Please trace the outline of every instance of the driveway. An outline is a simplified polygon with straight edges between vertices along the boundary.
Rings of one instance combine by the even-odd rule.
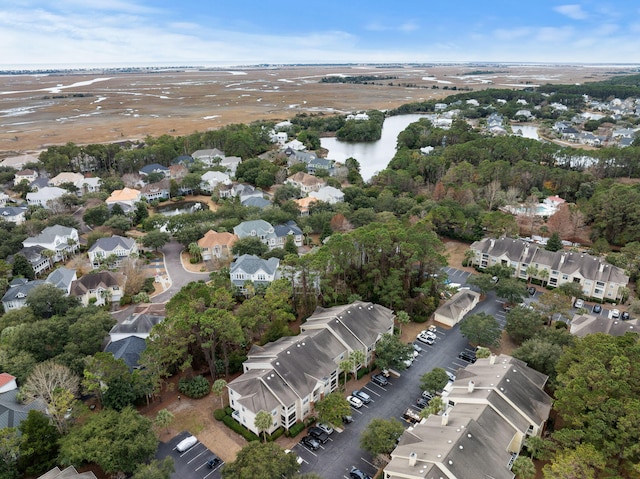
[[[168,277],[168,281],[170,285],[168,289],[152,297],[154,303],[163,303],[168,301],[187,284],[194,281],[207,281],[209,278],[209,272],[199,273],[189,272],[182,265],[180,254],[185,247],[173,239],[161,249],[164,257],[164,267]]]

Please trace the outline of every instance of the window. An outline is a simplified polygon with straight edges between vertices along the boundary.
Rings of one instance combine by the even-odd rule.
[[[551,275],[556,275],[556,277],[559,273],[558,271],[554,270],[552,270],[551,273]]]
[[[597,281],[596,284],[596,286],[600,287],[604,287],[605,285],[605,283],[603,282]]]
[[[562,277],[563,280],[568,280],[568,276],[567,274],[563,274]]]

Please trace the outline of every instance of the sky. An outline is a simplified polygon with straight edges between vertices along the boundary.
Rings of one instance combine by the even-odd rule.
[[[0,3],[0,69],[24,66],[107,66],[154,65],[205,66],[226,65],[342,63],[521,62],[548,63],[640,63],[640,3],[636,0],[582,0],[571,3],[547,0],[402,0],[396,1],[326,0],[322,2],[245,0],[5,0]]]

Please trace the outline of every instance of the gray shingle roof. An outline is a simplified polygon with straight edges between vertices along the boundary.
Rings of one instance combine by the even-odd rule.
[[[231,265],[230,272],[233,273],[239,269],[249,274],[254,274],[261,269],[265,271],[267,274],[274,275],[279,265],[279,259],[274,257],[265,260],[254,255],[244,254],[236,259]]]
[[[247,237],[254,236],[259,237],[263,236],[270,239],[274,234],[272,225],[266,221],[262,220],[243,221],[234,228],[234,232],[240,239]],[[255,232],[255,235],[252,235],[252,232]]]
[[[59,225],[54,225],[46,228],[38,235],[28,239],[24,241],[33,244],[48,244],[53,242],[57,236],[71,236],[76,229]]]
[[[295,235],[303,235],[302,231],[297,225],[294,221],[288,221],[287,223],[274,226],[274,232],[277,237],[284,237],[290,234]]]
[[[0,218],[8,218],[18,216],[23,213],[27,212],[27,208],[23,207],[0,207]]]
[[[115,235],[111,237],[100,238],[95,242],[89,250],[90,253],[98,249],[106,252],[113,251],[119,247],[129,251],[135,243],[135,239],[123,237],[121,236]]]
[[[42,280],[34,280],[26,283],[11,287],[8,289],[2,298],[2,302],[13,301],[17,299],[24,299],[28,294],[31,290],[39,286],[47,283]]]
[[[8,427],[17,427],[21,422],[27,418],[29,411],[34,409],[36,410],[45,411],[46,407],[42,401],[36,400],[28,404],[23,404],[17,401],[16,397],[19,391],[17,388],[0,394],[0,429]]]
[[[129,337],[121,340],[110,342],[105,349],[105,352],[111,352],[116,359],[122,359],[129,368],[131,370],[135,369],[138,365],[139,359],[141,354],[146,348],[146,342],[144,339],[134,336]]]
[[[56,288],[64,290],[66,292],[69,288],[76,274],[76,270],[66,268],[62,267],[59,267],[47,276],[46,282],[51,284],[55,286]]]

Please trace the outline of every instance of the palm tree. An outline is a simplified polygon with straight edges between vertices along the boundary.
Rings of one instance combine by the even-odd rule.
[[[212,391],[215,395],[219,397],[221,401],[221,408],[224,407],[224,400],[222,395],[224,391],[224,390],[227,386],[227,382],[223,379],[219,379],[215,381],[214,382],[212,386]]]
[[[189,253],[196,263],[202,261],[202,249],[197,243],[193,242],[188,245],[188,249]]]
[[[170,433],[168,428],[171,423],[174,419],[174,415],[170,411],[166,409],[159,410],[154,421],[155,425],[160,428],[166,428],[166,433]]]
[[[545,269],[542,269],[539,273],[538,275],[542,281],[543,283],[543,288],[545,285],[549,278],[549,271]]]
[[[266,442],[266,431],[271,427],[273,423],[273,419],[271,415],[267,412],[261,409],[256,415],[254,420],[254,424],[258,431],[263,434],[263,442]]]
[[[539,271],[535,266],[531,265],[526,269],[527,279],[527,283],[529,284],[532,277],[536,277],[538,275]]]
[[[365,364],[366,356],[364,352],[360,350],[354,350],[349,354],[349,358],[351,362],[354,379],[357,379],[357,371],[360,366]]]
[[[399,311],[396,316],[399,325],[400,335],[402,332],[402,326],[403,324],[407,324],[410,322],[410,318],[409,314],[405,311]]]

